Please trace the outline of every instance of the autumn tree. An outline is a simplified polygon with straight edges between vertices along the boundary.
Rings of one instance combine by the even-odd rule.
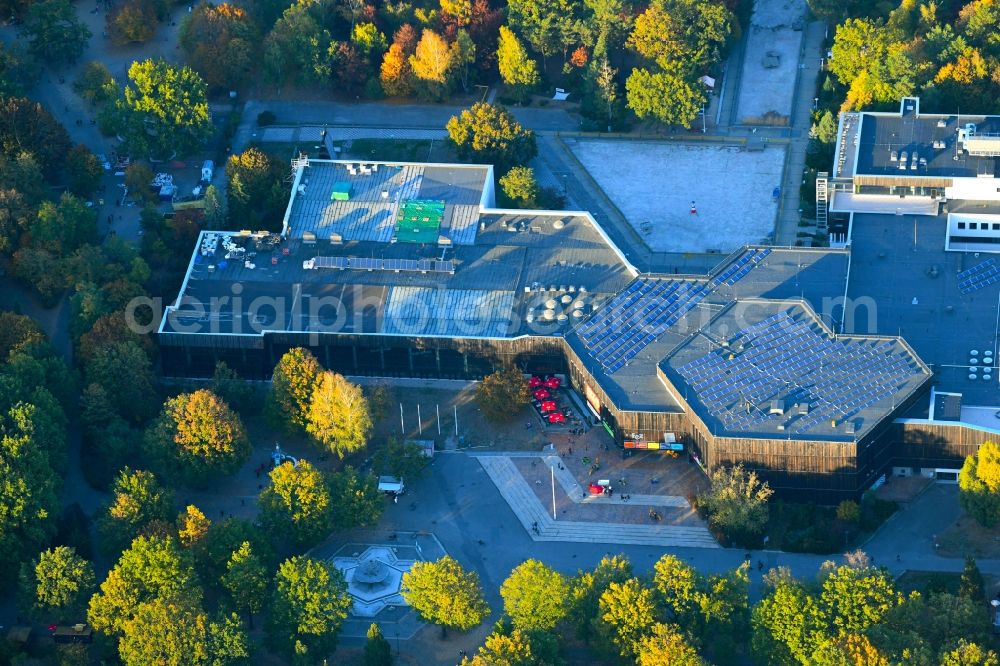
[[[520,125],[508,111],[502,107],[485,103],[476,103],[470,108],[451,118],[446,125],[450,140],[460,158],[493,165],[501,173],[513,166],[525,164],[537,155],[537,147],[534,133]]]
[[[600,617],[604,624],[605,632],[609,634],[623,657],[634,657],[638,655],[643,637],[649,633],[655,623],[657,615],[653,592],[642,585],[638,579],[632,578],[622,583],[612,582],[600,597],[599,601]]]
[[[95,587],[95,576],[92,564],[77,554],[74,548],[65,545],[42,551],[34,560],[21,565],[19,587],[22,609],[29,610],[33,616],[51,621],[72,622],[79,619]]]
[[[120,636],[141,605],[158,598],[169,598],[182,594],[197,594],[200,589],[189,556],[181,550],[172,538],[155,536],[151,537],[139,536],[122,554],[94,596],[90,599],[87,618],[94,629],[110,636]]]
[[[848,19],[838,26],[831,49],[830,70],[838,80],[849,88],[842,110],[860,109],[874,102],[890,102],[911,94],[914,89],[914,66],[907,52],[907,46],[880,22],[867,19]]]
[[[55,64],[73,63],[77,61],[85,50],[92,34],[85,24],[79,20],[72,4],[67,0],[44,0],[32,4],[26,13],[22,30],[28,40],[30,53],[42,61]]]
[[[477,385],[476,394],[476,400],[485,417],[492,421],[505,421],[515,417],[530,400],[530,391],[527,382],[520,371],[515,368],[498,371],[486,377]]]
[[[227,189],[227,206],[230,219],[241,228],[280,230],[281,221],[289,192],[289,186],[285,183],[286,168],[268,154],[252,146],[240,154],[230,156],[226,163]]]
[[[115,105],[117,128],[134,154],[164,158],[176,153],[187,154],[201,147],[213,132],[207,99],[207,87],[203,79],[193,70],[185,66],[178,67],[161,60],[147,60],[131,64],[128,73],[128,81]]]
[[[275,587],[268,620],[268,633],[277,646],[293,658],[293,664],[316,664],[335,649],[338,633],[352,603],[343,574],[328,561],[296,556],[282,563],[275,577]]]
[[[733,16],[722,3],[708,2],[701,0],[657,0],[635,19],[635,23],[627,44],[646,59],[657,64],[661,69],[675,71],[683,75],[699,74],[721,60],[725,46],[732,32]]]
[[[229,406],[211,391],[201,389],[190,393],[183,393],[166,401],[160,415],[147,431],[145,439],[146,451],[167,476],[178,479],[189,485],[204,487],[213,477],[234,473],[249,458],[251,451],[250,442],[242,422]]]
[[[187,664],[193,666],[228,666],[246,662],[250,654],[248,639],[236,614],[222,615],[216,619],[210,618],[201,607],[199,598],[194,594],[179,594],[174,596],[159,596],[138,605],[133,615],[122,623],[119,654],[125,666],[139,666],[145,664]]]
[[[261,511],[261,521],[272,533],[300,545],[314,544],[324,537],[333,527],[333,508],[329,488],[322,472],[316,469],[307,461],[301,460],[296,466],[287,461],[270,472],[270,483],[261,493],[258,501]]]
[[[360,475],[349,465],[329,476],[328,484],[333,510],[333,524],[338,530],[375,525],[381,516],[385,506],[384,497],[378,489],[377,477],[369,473]]]
[[[380,81],[386,94],[392,96],[405,96],[412,93],[414,76],[410,64],[409,59],[414,53],[416,45],[416,34],[412,26],[405,23],[394,35],[393,43],[383,57],[380,69]]]
[[[178,516],[176,522],[177,533],[180,544],[186,548],[196,547],[203,541],[211,526],[211,522],[196,505],[188,505]]]
[[[529,559],[514,569],[501,586],[500,594],[504,602],[504,609],[516,628],[531,631],[535,630],[550,631],[565,617],[568,609],[569,586],[564,576],[537,560]]]
[[[505,26],[501,26],[499,30],[499,37],[497,55],[499,69],[502,80],[511,88],[518,100],[522,102],[526,100],[532,89],[538,85],[539,79],[536,63],[528,56],[527,52],[515,34]]]
[[[993,442],[987,441],[981,445],[976,453],[966,458],[959,475],[959,498],[963,509],[979,523],[987,527],[993,527],[1000,519],[1000,446]]]
[[[711,488],[698,496],[699,507],[708,517],[709,523],[733,543],[743,545],[754,544],[766,528],[769,512],[767,503],[773,492],[766,482],[761,482],[754,471],[747,472],[740,464],[731,467],[719,466],[710,473]]]
[[[305,3],[298,3],[286,8],[263,42],[262,64],[266,79],[275,84],[289,83],[315,84],[328,82],[331,74],[331,46],[333,42],[330,33],[313,14],[312,5]]]
[[[126,547],[140,532],[145,526],[154,521],[168,521],[173,513],[173,497],[170,491],[162,487],[153,474],[143,470],[135,470],[125,467],[116,478],[112,487],[112,498],[98,517],[97,524],[98,530],[110,552]]]
[[[514,166],[498,180],[504,197],[516,208],[536,209],[539,205],[538,201],[540,190],[532,168],[523,166]]]
[[[426,621],[441,626],[443,632],[448,626],[464,631],[481,623],[491,612],[483,597],[477,573],[464,570],[457,561],[447,555],[434,562],[417,561],[409,571],[403,574],[401,592],[405,600]]]
[[[409,56],[409,65],[414,77],[419,82],[416,86],[416,90],[419,95],[438,101],[444,98],[450,91],[452,81],[451,77],[455,64],[455,53],[446,40],[433,30],[425,28],[421,34],[421,39],[417,42],[413,55]]]
[[[273,424],[291,431],[305,431],[308,424],[310,405],[321,367],[315,357],[306,349],[299,347],[291,349],[282,356],[274,370],[265,408],[269,418]]]
[[[309,405],[306,429],[316,442],[342,459],[345,455],[363,449],[367,444],[372,427],[367,401],[360,387],[347,381],[343,376],[326,370],[318,376]]]
[[[37,61],[21,43],[0,44],[0,97],[15,97],[23,95],[37,82],[40,71]]]
[[[104,173],[103,166],[94,154],[85,145],[79,144],[71,149],[66,157],[65,170],[68,186],[71,192],[77,196],[85,198],[96,190]]]
[[[695,649],[688,643],[678,627],[670,624],[656,623],[651,628],[648,634],[641,637],[638,642],[637,666],[705,666],[706,662],[700,657]]]
[[[470,659],[466,658],[461,662],[461,666],[492,666],[496,665],[523,666],[529,666],[533,664],[552,663],[540,658],[534,651],[530,635],[519,629],[514,629],[508,633],[498,630],[488,635],[475,656]]]
[[[179,43],[193,67],[203,75],[209,87],[237,88],[244,83],[257,61],[257,54],[261,41],[260,31],[256,23],[243,8],[227,3],[216,5],[200,2],[182,22],[179,35]]]
[[[269,535],[257,525],[247,520],[232,517],[211,523],[206,534],[191,549],[196,559],[195,564],[202,580],[209,586],[221,581],[224,589],[229,590],[223,579],[229,570],[229,566],[235,552],[241,549],[244,542],[249,543],[253,556],[261,561],[267,571],[272,571],[277,564],[276,556],[270,542]]]
[[[129,423],[139,423],[144,421],[156,412],[156,394],[149,356],[140,344],[132,340],[115,342],[99,350],[95,351],[84,367],[86,383],[99,385],[104,389],[116,413]]]
[[[159,21],[164,17],[160,15],[156,0],[130,0],[112,8],[106,15],[106,33],[112,43],[119,46],[148,42],[153,38]]]
[[[985,597],[985,593],[983,577],[974,558],[967,556],[965,562],[962,574],[960,580],[960,585],[959,594],[975,602],[981,602]]]

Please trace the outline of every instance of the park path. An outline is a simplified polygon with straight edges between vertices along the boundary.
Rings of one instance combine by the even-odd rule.
[[[800,189],[809,139],[809,132],[812,122],[811,112],[822,58],[822,48],[826,27],[822,21],[808,23],[803,39],[791,121],[791,133],[787,150],[781,198],[775,234],[775,245],[788,246],[795,244],[801,214],[799,210],[805,206],[813,206],[814,202],[800,200]]]

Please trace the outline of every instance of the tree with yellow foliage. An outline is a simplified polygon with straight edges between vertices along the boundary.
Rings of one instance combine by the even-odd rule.
[[[992,527],[1000,521],[1000,445],[988,441],[981,445],[977,453],[966,458],[959,476],[959,498],[962,506],[968,514],[985,527]]]

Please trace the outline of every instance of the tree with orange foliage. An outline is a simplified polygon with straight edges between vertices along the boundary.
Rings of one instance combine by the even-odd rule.
[[[227,3],[216,5],[201,2],[185,19],[180,28],[179,42],[193,67],[203,75],[209,86],[216,87],[235,88],[244,82],[257,60],[258,49],[261,39],[259,27],[243,8]]]

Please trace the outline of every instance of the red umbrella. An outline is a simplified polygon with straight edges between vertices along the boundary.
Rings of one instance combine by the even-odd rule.
[[[562,423],[566,421],[566,417],[562,414],[558,412],[553,412],[553,413],[546,415],[550,423]]]
[[[550,389],[555,389],[559,388],[561,384],[561,380],[556,377],[551,377],[544,381],[544,386]]]
[[[533,389],[538,387],[542,385],[543,381],[542,379],[536,376],[531,376],[528,382],[529,387]]]
[[[601,495],[604,491],[604,487],[598,484],[594,483],[590,483],[588,487],[589,493],[592,495]]]
[[[549,400],[541,402],[541,411],[543,414],[556,411],[557,407],[557,402]]]
[[[544,400],[550,397],[549,391],[543,388],[539,388],[534,391],[533,395],[536,400]]]

